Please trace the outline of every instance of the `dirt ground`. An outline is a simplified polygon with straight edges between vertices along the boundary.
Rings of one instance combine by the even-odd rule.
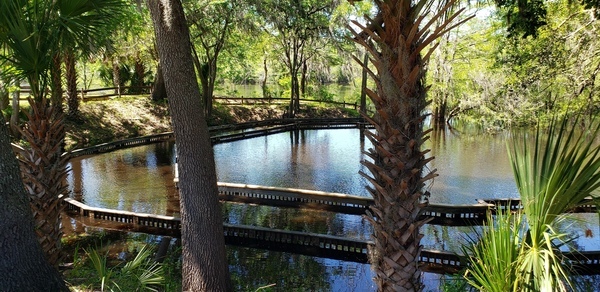
[[[107,100],[83,102],[80,106],[81,116],[77,119],[66,120],[65,126],[66,130],[66,147],[70,150],[128,138],[161,133],[172,131],[167,103],[160,104],[152,103],[148,97],[122,97]],[[213,117],[208,121],[209,125],[218,125],[279,118],[283,117],[286,108],[281,105],[274,105],[240,106],[216,104],[213,113]],[[327,118],[357,116],[355,111],[339,108],[315,107],[303,105],[296,117],[301,118]]]

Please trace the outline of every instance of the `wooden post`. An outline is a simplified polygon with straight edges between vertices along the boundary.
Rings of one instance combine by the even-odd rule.
[[[367,83],[368,73],[367,69],[369,60],[369,56],[367,52],[365,52],[364,57],[363,63],[364,65],[362,71],[361,93],[360,100],[360,111],[361,113],[366,115],[367,114],[366,103],[366,95]]]

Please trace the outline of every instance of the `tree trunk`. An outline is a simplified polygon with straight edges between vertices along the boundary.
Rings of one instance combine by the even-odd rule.
[[[66,79],[67,81],[67,95],[68,111],[67,115],[71,118],[75,118],[79,116],[79,107],[80,103],[79,96],[77,90],[77,74],[75,66],[75,56],[73,52],[69,50],[65,56]]]
[[[159,64],[157,67],[157,71],[154,82],[153,89],[151,97],[154,102],[159,102],[163,101],[167,99],[167,95],[166,91],[162,69]]]
[[[30,199],[30,203],[34,216],[35,230],[47,260],[53,266],[57,267],[62,259],[61,240],[62,236],[61,219],[61,213],[63,209],[62,199],[58,196],[67,192],[66,182],[68,157],[62,155],[62,149],[65,134],[62,116],[55,107],[47,106],[46,98],[40,103],[30,101],[31,111],[28,115],[28,120],[21,132],[22,137],[31,146],[18,151],[23,179]]]
[[[205,116],[208,117],[207,112],[208,112],[208,108],[210,101],[208,97],[209,95],[209,67],[207,63],[202,63],[200,67],[200,78],[199,78],[201,82],[201,93],[202,107],[204,111]]]
[[[267,86],[268,72],[267,61],[266,56],[263,60],[264,80],[263,78],[262,85],[263,98],[269,98],[271,97]]]
[[[212,75],[216,75],[216,68],[213,74],[211,60],[207,58],[208,61],[204,63],[201,63],[197,52],[192,45],[192,49],[194,65],[198,73],[199,78],[201,83],[201,96],[202,104],[206,119],[211,117],[212,111],[212,98],[214,87],[214,81],[215,77]]]
[[[445,95],[443,98],[442,96],[441,102],[434,108],[433,115],[433,125],[436,127],[444,127],[446,123],[447,102],[447,99]]]
[[[208,75],[208,84],[207,89],[205,93],[206,98],[205,99],[205,113],[207,118],[211,118],[212,116],[213,103],[214,87],[215,86],[217,69],[218,54],[215,54],[214,59],[209,59]]]
[[[375,127],[376,132],[364,132],[374,145],[368,152],[373,161],[366,160],[362,162],[372,175],[360,173],[368,179],[372,186],[367,188],[374,199],[374,204],[370,209],[367,218],[373,226],[373,235],[374,247],[371,253],[371,262],[376,273],[375,280],[379,291],[420,291],[423,287],[418,264],[418,260],[422,247],[419,242],[423,236],[418,230],[427,222],[418,219],[422,209],[427,203],[428,193],[423,191],[426,182],[436,176],[435,169],[423,176],[425,165],[434,158],[425,158],[426,150],[420,150],[423,144],[428,138],[423,130],[426,103],[425,68],[427,60],[435,46],[428,47],[434,39],[439,38],[449,24],[445,22],[437,28],[432,28],[427,25],[420,27],[422,14],[430,11],[421,10],[420,1],[400,0],[376,2],[379,12],[361,33],[354,32],[355,41],[365,47],[371,54],[374,66],[377,70],[377,76],[373,76],[377,91],[367,90],[367,94],[372,100],[377,112],[372,118],[367,117]],[[434,13],[428,23],[436,23],[443,11],[438,14]],[[426,47],[428,51],[424,60],[420,54]],[[361,63],[363,69],[368,70],[368,63]],[[446,13],[451,4],[443,7]]]
[[[177,147],[179,165],[179,189],[180,193],[182,254],[183,260],[182,274],[184,291],[232,291],[226,257],[221,212],[219,202],[214,157],[209,137],[208,128],[202,110],[200,99],[200,92],[195,76],[188,28],[180,0],[148,0],[148,5],[152,16],[161,66],[163,70]]]
[[[20,134],[18,130],[19,128],[19,120],[20,106],[19,102],[20,96],[20,90],[18,89],[12,92],[12,111],[10,121],[10,127],[11,133],[13,137],[18,138],[20,137]],[[13,79],[14,84],[17,88],[20,84],[20,81],[15,79],[14,81]]]
[[[302,65],[301,75],[300,88],[299,93],[300,91],[299,97],[305,97],[306,93],[307,79],[307,70],[308,70],[307,66],[307,62],[305,59]]]
[[[115,87],[115,94],[120,97],[121,95],[121,84],[120,67],[119,60],[117,56],[113,56],[111,61],[112,61],[113,82],[113,86]]]
[[[8,85],[7,85],[0,83],[0,111],[4,110],[4,109],[8,108],[8,107],[10,103],[10,99],[9,94]]]
[[[53,57],[53,66],[51,72],[52,81],[51,94],[51,105],[57,108],[58,112],[63,112],[63,101],[62,78],[62,72],[61,67],[62,63],[61,54],[56,52]]]
[[[145,91],[144,90],[144,82],[145,68],[144,64],[141,59],[138,52],[135,58],[135,63],[134,67],[135,73],[134,77],[131,83],[132,88],[128,91],[132,94],[140,94]]]
[[[300,86],[297,73],[296,74],[293,78],[294,83],[293,81],[292,83],[293,87],[293,93],[294,99],[293,97],[294,103],[294,114],[298,113],[300,109]]]
[[[298,75],[298,71],[296,70],[292,70],[290,71],[291,79],[291,91],[290,102],[289,117],[293,119],[299,110],[299,101],[300,89]]]
[[[34,233],[33,220],[24,187],[20,177],[19,167],[9,141],[9,136],[4,123],[4,118],[0,116],[0,202],[0,253],[0,286],[2,291],[69,291],[57,270],[47,263]]]
[[[366,106],[366,95],[368,76],[368,72],[367,68],[363,67],[362,70],[361,94],[360,97],[360,112],[364,115],[368,114],[367,113]],[[363,58],[363,62],[367,67],[368,65],[369,59],[369,55],[366,51]]]

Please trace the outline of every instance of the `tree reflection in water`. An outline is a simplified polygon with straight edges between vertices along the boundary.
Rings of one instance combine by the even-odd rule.
[[[256,291],[258,288],[274,284],[273,289],[277,291],[291,290],[310,291],[331,291],[329,280],[326,267],[312,257],[280,252],[267,251],[241,247],[227,246],[228,261],[234,288],[235,291]]]

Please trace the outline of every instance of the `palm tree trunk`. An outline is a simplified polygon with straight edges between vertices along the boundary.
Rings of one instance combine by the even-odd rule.
[[[371,262],[376,274],[375,280],[379,291],[419,291],[423,288],[418,262],[422,247],[420,241],[423,235],[418,231],[427,221],[418,219],[422,209],[427,203],[428,193],[424,191],[425,182],[436,176],[435,169],[423,176],[423,171],[427,163],[433,159],[424,157],[428,150],[421,149],[428,132],[423,132],[423,125],[426,115],[425,65],[435,45],[421,58],[421,51],[445,32],[449,22],[444,22],[430,34],[429,25],[439,19],[441,13],[431,15],[431,22],[423,25],[421,16],[429,13],[426,1],[397,0],[393,1],[377,1],[378,15],[365,27],[361,33],[353,32],[355,41],[365,47],[370,54],[372,63],[377,70],[377,75],[370,70],[368,64],[355,57],[356,61],[365,69],[374,80],[377,91],[366,89],[367,94],[375,104],[376,112],[373,117],[364,116],[375,126],[376,132],[365,132],[374,147],[367,152],[372,161],[362,161],[372,175],[360,173],[370,181],[372,186],[367,188],[374,199],[374,204],[367,216],[374,229],[373,237],[374,245],[371,251]],[[449,6],[445,6],[442,10],[447,10]]]
[[[11,148],[9,136],[4,123],[4,119],[0,114],[0,175],[0,217],[0,275],[0,286],[3,291],[69,291],[61,278],[60,273],[47,263],[34,234],[34,227],[31,211],[28,205],[25,190],[19,176],[19,167]]]
[[[144,77],[146,69],[138,52],[135,58],[135,67],[134,65],[135,74],[131,85],[135,88],[130,89],[129,93],[137,94],[141,94],[144,90]]]
[[[75,66],[75,57],[72,51],[69,50],[65,56],[66,77],[67,83],[67,92],[68,114],[69,117],[74,118],[79,115],[79,106],[80,102],[77,90],[77,74]]]
[[[28,121],[21,131],[21,135],[29,144],[35,146],[28,149],[19,150],[18,156],[21,163],[21,171],[28,195],[30,203],[34,216],[36,234],[48,261],[52,265],[57,267],[62,258],[61,247],[62,230],[60,217],[63,208],[59,195],[64,194],[67,188],[65,181],[67,174],[67,156],[62,156],[62,148],[65,136],[62,116],[55,107],[47,106],[45,98],[40,103],[30,100],[31,112],[28,116]]]
[[[121,85],[120,66],[118,57],[114,56],[113,57],[111,61],[112,61],[113,82],[113,84],[114,88],[115,86],[115,94],[117,94],[120,98],[121,94]]]
[[[53,66],[51,72],[52,81],[51,94],[51,102],[52,106],[56,107],[59,112],[63,112],[62,102],[63,102],[62,79],[62,75],[61,64],[62,66],[61,57],[61,53],[55,53],[53,57]]]

